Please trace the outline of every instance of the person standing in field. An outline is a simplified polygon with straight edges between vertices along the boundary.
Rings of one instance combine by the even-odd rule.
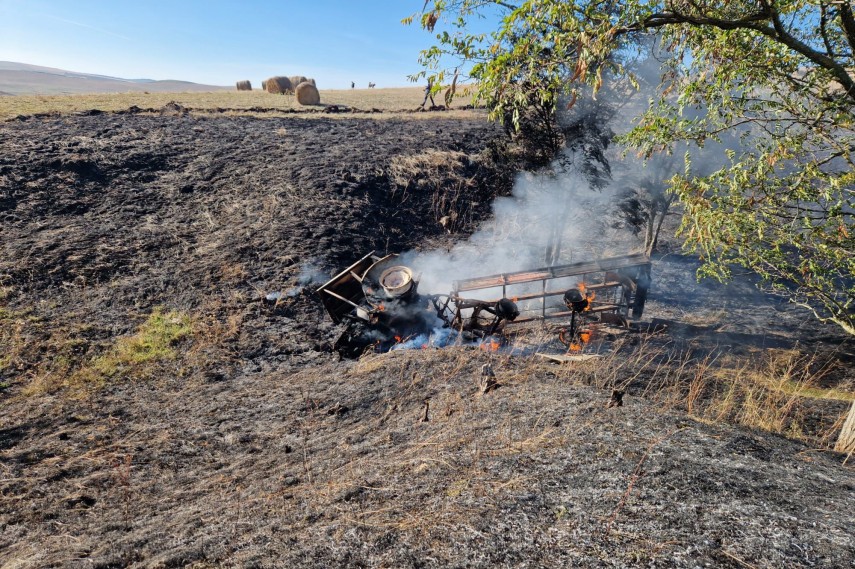
[[[435,104],[432,94],[432,86],[433,80],[429,77],[427,86],[425,88],[425,94],[424,99],[420,107],[424,108],[426,103],[428,99],[430,99],[432,108]]]

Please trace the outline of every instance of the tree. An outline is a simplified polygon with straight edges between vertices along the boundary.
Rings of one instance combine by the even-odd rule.
[[[706,175],[679,174],[670,179],[669,189],[685,207],[681,232],[688,250],[698,253],[704,261],[698,275],[728,280],[733,266],[740,265],[759,273],[767,287],[855,335],[855,248],[854,227],[855,79],[855,17],[850,2],[837,0],[752,0],[588,1],[530,0],[517,3],[485,0],[427,0],[422,11],[409,19],[432,31],[442,28],[435,45],[421,53],[424,70],[441,79],[450,69],[468,70],[476,99],[488,103],[493,118],[516,120],[532,96],[555,103],[563,93],[572,104],[586,83],[596,93],[606,81],[633,81],[632,63],[651,54],[644,38],[655,37],[662,63],[661,81],[647,109],[637,117],[636,127],[620,139],[645,157],[672,150],[678,142],[702,146],[735,133],[741,142],[727,150],[727,164]],[[491,32],[480,34],[467,32],[480,17],[497,23]]]
[[[591,188],[599,190],[607,186],[611,180],[612,175],[611,166],[606,154],[613,135],[610,125],[616,111],[614,106],[587,98],[576,103],[569,112],[563,113],[560,120],[553,116],[556,128],[562,135],[563,144],[567,151],[556,155],[552,168],[552,175],[561,177],[570,172],[579,174]],[[579,205],[569,192],[559,196],[551,213],[553,217],[545,224],[549,232],[544,258],[545,266],[553,266],[561,262],[565,222]]]
[[[662,161],[657,161],[652,165],[648,163],[648,174],[641,178],[634,178],[619,190],[616,207],[618,219],[616,226],[629,228],[635,235],[643,235],[645,254],[650,255],[657,249],[658,239],[664,222],[676,198],[674,194],[667,191],[668,179],[675,170],[675,163],[673,154]]]

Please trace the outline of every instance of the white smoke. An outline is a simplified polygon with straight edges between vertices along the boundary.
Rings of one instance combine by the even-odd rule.
[[[454,280],[514,271],[528,270],[546,266],[545,252],[549,243],[557,236],[561,244],[560,263],[574,262],[602,256],[611,252],[617,254],[616,247],[629,247],[632,242],[619,243],[618,235],[611,230],[603,217],[614,194],[608,189],[601,191],[593,190],[586,181],[576,174],[553,175],[524,173],[519,176],[511,196],[497,198],[492,205],[493,217],[467,240],[458,244],[449,251],[433,251],[407,254],[403,260],[420,275],[420,293],[440,294],[450,292]]]
[[[330,275],[320,267],[316,260],[310,260],[301,264],[299,273],[294,278],[297,284],[283,294],[287,297],[293,297],[303,292],[304,288],[311,285],[319,285],[325,283],[330,279]],[[276,293],[280,295],[275,299],[281,298],[282,293]]]
[[[580,173],[580,164],[590,163],[590,149],[584,141],[572,150],[566,149],[548,170],[542,173],[523,173],[518,176],[511,196],[497,198],[492,205],[493,216],[470,238],[447,251],[409,252],[402,260],[420,274],[420,293],[443,294],[450,292],[455,280],[545,267],[550,264],[562,264],[643,251],[643,241],[628,229],[615,229],[617,196],[628,188],[651,184],[664,188],[672,175],[687,171],[684,157],[688,156],[693,174],[707,174],[725,163],[725,147],[737,147],[736,135],[732,135],[722,143],[710,142],[702,149],[685,145],[674,147],[670,154],[656,155],[645,161],[615,143],[605,152],[611,168],[611,182],[595,189]],[[653,95],[659,72],[658,63],[652,58],[639,67],[642,91],[602,89],[595,102],[590,95],[578,102],[570,113],[559,118],[565,125],[569,122],[605,121],[603,132],[624,133],[633,127],[632,118],[641,114]],[[560,255],[547,256],[547,247],[560,243]],[[481,297],[497,298],[496,291],[483,291]]]
[[[416,349],[439,348],[444,348],[457,342],[461,341],[458,332],[450,328],[444,328],[439,324],[429,332],[416,335],[410,338],[405,339],[392,347],[390,351]]]

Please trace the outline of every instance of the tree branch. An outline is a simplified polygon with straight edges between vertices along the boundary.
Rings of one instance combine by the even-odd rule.
[[[831,56],[823,54],[811,48],[806,44],[787,32],[780,20],[780,16],[778,12],[772,9],[772,21],[775,31],[775,35],[771,35],[766,31],[762,30],[758,30],[772,38],[806,57],[815,63],[831,72],[843,87],[847,95],[850,99],[855,100],[855,83],[849,75],[845,67],[834,60]]]
[[[827,52],[833,56],[834,52],[831,44],[829,40],[827,27],[828,21],[827,5],[823,4],[820,7],[820,33]]]
[[[841,22],[841,24],[846,34],[847,40],[853,52],[855,49],[855,17],[852,10],[851,4],[848,2],[843,2],[840,8],[839,15]]]
[[[770,4],[763,2],[761,11],[733,20],[727,20],[702,14],[691,14],[681,13],[674,10],[652,14],[643,20],[616,30],[615,36],[673,25],[686,24],[697,26],[710,26],[725,30],[736,30],[740,29],[756,31],[800,54],[818,66],[831,72],[844,89],[847,97],[855,101],[855,82],[849,75],[845,67],[836,61],[833,57],[816,50],[788,32],[780,19],[779,15]],[[852,29],[853,35],[849,42],[855,42],[855,20],[850,7],[846,4],[849,24]],[[841,10],[841,20],[845,22],[848,20]],[[763,25],[768,22],[772,25]]]

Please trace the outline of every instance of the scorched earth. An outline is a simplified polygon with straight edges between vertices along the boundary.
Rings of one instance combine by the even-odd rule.
[[[503,132],[485,121],[437,114],[436,118],[265,118],[191,115],[174,108],[163,111],[24,117],[0,124],[0,567],[214,567],[349,566],[452,567],[474,566],[849,567],[855,558],[855,472],[827,447],[849,404],[833,399],[797,401],[792,438],[730,423],[698,409],[714,395],[711,387],[690,409],[683,388],[714,375],[722,353],[779,366],[808,359],[824,369],[828,385],[852,392],[852,344],[796,310],[753,292],[749,283],[695,286],[693,260],[675,253],[653,258],[653,283],[644,317],[670,321],[668,333],[629,336],[596,362],[570,367],[464,347],[371,354],[343,362],[330,350],[338,332],[314,293],[315,284],[366,254],[449,247],[489,217],[492,198],[508,194],[521,162],[507,149]],[[477,385],[485,362],[495,371],[497,388],[482,394]],[[628,390],[622,406],[606,405],[617,384]],[[451,227],[439,221],[453,210],[459,213]]]

